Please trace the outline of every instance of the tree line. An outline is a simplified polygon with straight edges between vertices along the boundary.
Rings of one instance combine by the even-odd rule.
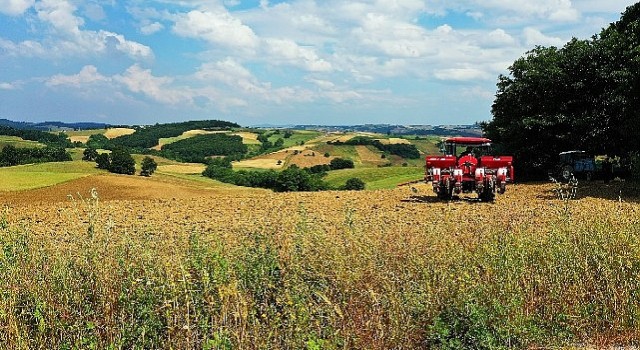
[[[192,162],[205,163],[207,158],[211,156],[223,156],[242,157],[247,151],[247,146],[243,144],[242,137],[236,135],[216,134],[199,135],[162,146],[160,155],[170,159],[186,162]]]
[[[278,172],[274,170],[262,171],[254,171],[244,170],[234,171],[232,168],[231,160],[227,158],[215,158],[209,162],[207,167],[202,174],[207,177],[226,183],[247,187],[254,187],[270,189],[278,192],[301,191],[319,191],[332,189],[322,178],[327,174],[323,171],[311,170],[313,168],[303,168],[293,165],[284,170]],[[350,190],[363,190],[365,185],[360,179],[354,178],[348,181],[341,189]],[[332,168],[330,164],[328,170],[333,170],[342,169],[346,167],[353,167],[353,162],[349,160],[339,160],[337,158],[332,160],[332,164],[337,168]]]
[[[176,123],[158,124],[150,126],[138,127],[133,134],[123,135],[110,140],[113,146],[121,146],[133,149],[141,149],[150,148],[158,145],[160,138],[176,137],[187,131],[200,129],[207,130],[220,130],[240,127],[238,124],[230,122],[217,120],[206,120],[204,121],[191,121]]]
[[[26,129],[18,129],[6,126],[0,125],[0,135],[11,136],[19,137],[25,140],[34,141],[42,143],[50,146],[63,147],[74,147],[67,135],[63,133],[56,134],[48,132],[38,130]]]
[[[416,159],[420,158],[420,153],[416,146],[412,144],[399,143],[393,144],[384,144],[379,140],[373,139],[366,137],[359,136],[345,141],[338,141],[340,140],[326,142],[329,144],[336,145],[371,145],[383,152],[409,159]]]
[[[5,167],[25,164],[49,162],[71,161],[71,155],[63,148],[50,146],[39,148],[17,148],[12,145],[7,145],[0,152],[0,166]]]
[[[501,151],[514,154],[521,177],[542,177],[555,165],[559,152],[578,149],[597,154],[612,154],[629,157],[640,152],[640,50],[640,3],[628,7],[619,20],[587,40],[572,39],[562,47],[536,47],[514,62],[509,68],[509,74],[498,77],[496,98],[492,106],[493,119],[482,124],[484,134],[502,147]]]

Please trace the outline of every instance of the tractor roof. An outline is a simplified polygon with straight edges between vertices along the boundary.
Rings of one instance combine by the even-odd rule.
[[[491,140],[486,138],[476,137],[452,137],[446,139],[444,143],[462,144],[475,145],[482,145],[486,144],[491,143]]]

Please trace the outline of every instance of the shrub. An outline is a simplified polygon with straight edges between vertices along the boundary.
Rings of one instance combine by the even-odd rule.
[[[348,159],[339,158],[335,158],[331,160],[330,165],[330,166],[332,170],[336,170],[350,168],[354,168],[354,163],[352,160]]]
[[[364,190],[365,188],[365,182],[358,178],[351,178],[346,181],[346,182],[343,188],[345,190]]]

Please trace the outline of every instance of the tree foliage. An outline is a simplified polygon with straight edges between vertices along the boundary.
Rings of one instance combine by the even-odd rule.
[[[133,175],[135,172],[135,161],[130,154],[125,148],[117,148],[112,151],[110,156],[110,160],[109,171],[113,173],[122,174]]]
[[[50,146],[61,147],[74,147],[67,135],[63,133],[56,134],[48,132],[38,130],[28,129],[16,129],[11,127],[5,126],[0,126],[0,135],[13,136],[19,137],[25,140],[36,141]]]
[[[365,188],[365,183],[359,178],[352,178],[348,179],[343,187],[344,190],[364,190]]]
[[[492,107],[493,120],[482,125],[486,136],[502,146],[502,151],[514,154],[521,175],[532,177],[542,177],[555,164],[558,152],[579,149],[594,153],[625,154],[640,149],[640,41],[640,2],[627,8],[621,19],[588,40],[572,39],[561,48],[551,47],[537,47],[515,61],[509,68],[509,75],[501,75],[498,81],[496,98]]]
[[[247,151],[247,147],[242,141],[242,137],[236,135],[216,134],[207,134],[203,135],[199,135],[172,143],[162,146],[162,154],[170,158],[186,162],[197,162],[204,163],[207,157],[214,156],[225,156],[244,155]]]
[[[338,145],[371,145],[375,147],[381,151],[385,152],[405,158],[412,159],[416,159],[420,158],[420,153],[416,146],[412,144],[383,144],[380,140],[372,139],[368,137],[358,136],[344,142],[338,141],[328,142],[329,144]]]
[[[237,123],[215,120],[207,120],[205,121],[190,121],[177,123],[159,124],[150,126],[138,127],[133,134],[120,136],[111,140],[112,144],[116,146],[121,146],[138,149],[149,148],[157,146],[160,138],[177,137],[186,131],[199,129],[210,130],[219,130],[239,127]]]
[[[145,156],[141,164],[141,170],[140,175],[145,176],[151,176],[156,170],[158,165],[154,159],[148,156]]]
[[[87,147],[93,148],[96,149],[109,149],[113,148],[113,146],[110,139],[108,138],[103,134],[94,134],[90,135],[86,143]]]
[[[83,151],[83,155],[82,160],[85,161],[95,161],[98,155],[98,153],[96,149],[94,148],[88,147]]]
[[[64,148],[58,147],[30,148],[17,148],[11,145],[7,145],[0,152],[0,166],[4,167],[24,164],[50,162],[68,161],[72,160],[71,156]]]
[[[96,167],[100,169],[109,170],[111,163],[110,155],[107,153],[102,153],[97,156],[95,160],[96,162]]]
[[[244,170],[236,171],[232,170],[231,165],[223,160],[217,159],[209,163],[202,175],[223,182],[248,187],[257,187],[270,189],[281,192],[294,191],[316,191],[328,189],[328,185],[322,180],[321,175],[311,173],[294,165],[280,172],[272,170],[264,171],[250,171]]]

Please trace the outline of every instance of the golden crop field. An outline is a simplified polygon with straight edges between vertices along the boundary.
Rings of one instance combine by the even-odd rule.
[[[105,137],[109,138],[110,139],[115,138],[121,136],[133,134],[135,131],[135,129],[129,128],[108,128],[104,133]]]
[[[331,191],[312,193],[276,193],[265,190],[218,186],[215,181],[185,182],[178,178],[93,175],[44,189],[1,193],[0,252],[0,347],[19,349],[48,348],[297,349],[389,349],[460,348],[528,348],[588,345],[593,347],[640,342],[640,210],[638,189],[629,183],[591,184],[580,187],[577,201],[556,200],[550,184],[515,184],[493,203],[479,203],[471,198],[439,203],[426,184],[374,191]]]

